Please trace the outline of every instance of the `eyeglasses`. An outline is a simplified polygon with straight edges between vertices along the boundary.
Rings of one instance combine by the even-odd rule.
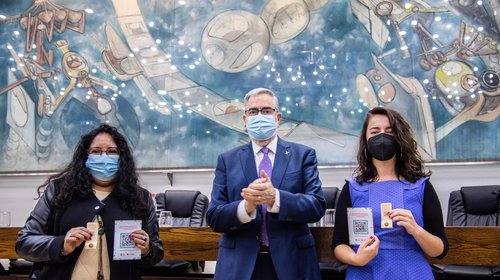
[[[250,108],[246,110],[245,109],[245,113],[249,116],[255,116],[259,114],[259,112],[263,115],[272,115],[277,110],[274,108],[269,107],[265,107],[260,109],[254,108]]]
[[[104,153],[108,156],[117,156],[119,155],[119,151],[117,147],[111,147],[104,151],[100,148],[93,147],[95,148],[89,148],[88,153],[90,155],[97,155],[102,156],[103,152]]]

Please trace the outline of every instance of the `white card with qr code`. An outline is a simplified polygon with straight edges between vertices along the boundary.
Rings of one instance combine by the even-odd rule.
[[[365,240],[369,239],[369,237],[374,235],[373,223],[373,219],[372,208],[347,208],[347,212],[349,233],[349,241],[350,245],[361,245]]]
[[[113,260],[130,260],[141,259],[141,253],[139,248],[135,246],[135,244],[130,236],[132,232],[142,229],[141,228],[142,223],[141,220],[116,220],[115,223],[114,237]]]

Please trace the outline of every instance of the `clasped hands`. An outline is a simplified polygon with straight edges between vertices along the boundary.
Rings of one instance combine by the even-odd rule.
[[[242,189],[241,195],[246,202],[245,206],[247,213],[251,213],[256,209],[258,205],[262,205],[266,204],[270,207],[274,206],[275,200],[275,190],[270,179],[265,171],[261,170],[261,177],[255,180],[246,188]]]

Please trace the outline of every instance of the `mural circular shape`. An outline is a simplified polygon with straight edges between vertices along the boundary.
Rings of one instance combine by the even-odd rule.
[[[461,87],[468,91],[470,91],[478,89],[480,85],[479,80],[476,76],[468,74],[461,77]]]
[[[382,86],[381,86],[377,92],[377,95],[381,101],[387,104],[394,100],[396,93],[395,87],[391,83],[387,83]]]
[[[446,95],[450,95],[460,97],[467,96],[471,93],[469,90],[465,89],[461,86],[462,81],[462,77],[469,75],[473,75],[472,69],[466,64],[462,62],[458,61],[447,61],[438,67],[435,73],[435,80],[437,87]]]
[[[376,5],[376,14],[380,16],[387,16],[391,14],[393,9],[393,4],[387,1],[382,1]]]
[[[494,71],[490,70],[487,70],[481,75],[482,83],[487,89],[492,89],[490,90],[498,89],[500,86],[500,78],[499,74]]]
[[[269,28],[271,37],[271,43],[276,44],[282,43],[294,38],[302,32],[308,25],[310,18],[309,10],[307,4],[301,0],[270,0],[262,11],[261,16]]]
[[[226,11],[214,17],[207,25],[203,31],[202,35],[201,44],[202,55],[208,64],[218,70],[231,73],[235,73],[242,72],[251,68],[258,64],[262,60],[266,53],[270,43],[269,32],[263,20],[257,15],[244,11]]]
[[[378,69],[371,69],[366,72],[367,79],[368,77],[373,83],[378,84],[383,84],[385,81],[384,77],[381,74]]]

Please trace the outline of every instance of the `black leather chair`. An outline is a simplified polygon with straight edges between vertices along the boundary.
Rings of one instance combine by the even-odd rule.
[[[336,187],[322,187],[323,191],[326,202],[326,208],[329,209],[335,209],[337,204],[339,192],[339,189]]]
[[[447,221],[447,226],[500,226],[500,185],[489,185],[487,186],[463,187],[459,190],[451,191],[449,199]],[[433,271],[436,279],[500,279],[500,267],[496,266],[476,266],[454,265],[440,265],[434,264]]]
[[[172,225],[179,227],[189,227],[206,226],[206,213],[209,202],[208,197],[198,191],[186,190],[168,190],[163,193],[156,194],[155,198],[157,205],[157,212],[164,211],[171,211],[172,215]],[[145,276],[172,275],[176,275],[181,276],[186,273],[191,273],[202,272],[204,268],[204,262],[188,261],[167,261],[163,260],[153,267],[143,270],[142,274]]]
[[[157,204],[157,208],[158,212],[164,210],[171,211],[173,220],[173,226],[183,226],[187,227],[206,226],[206,222],[205,217],[209,202],[208,198],[199,191],[183,190],[169,190],[162,193],[158,193],[155,197]]]
[[[321,273],[323,279],[345,279],[345,275],[347,267],[348,266],[340,262],[334,262],[332,263],[319,263]],[[323,191],[326,202],[326,209],[335,209],[337,205],[339,194],[339,189],[336,187],[323,187]]]

